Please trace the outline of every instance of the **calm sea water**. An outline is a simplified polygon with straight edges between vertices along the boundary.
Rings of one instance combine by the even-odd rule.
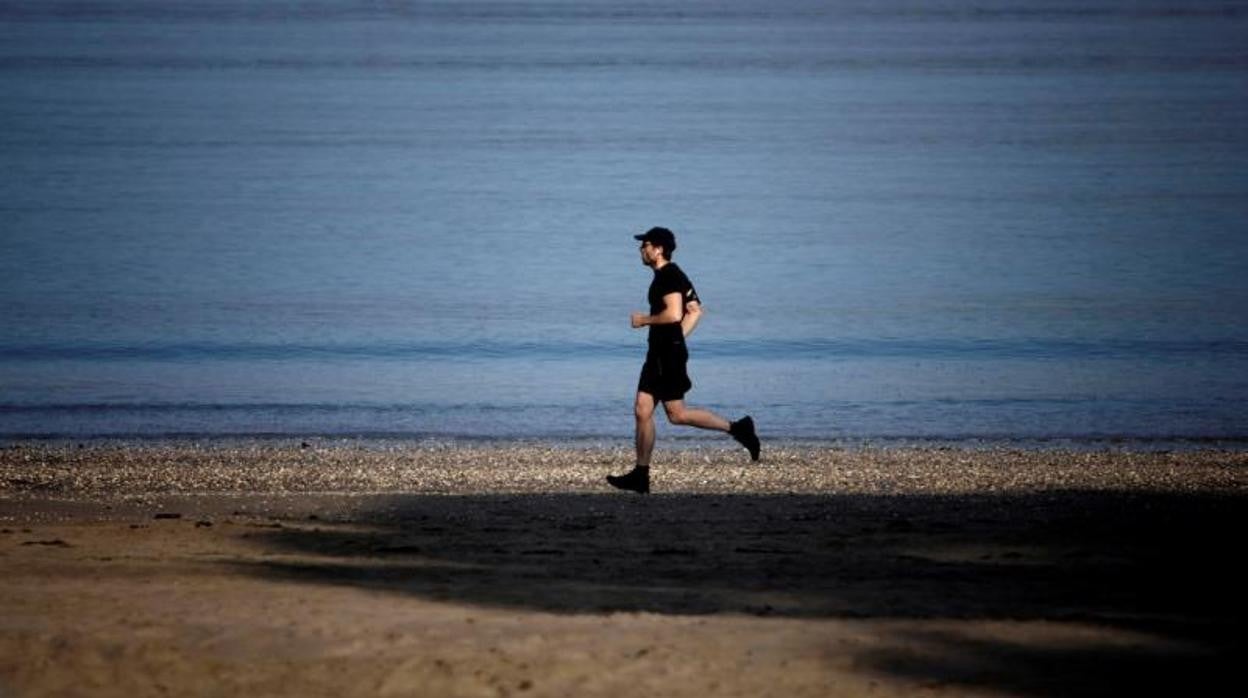
[[[631,234],[661,224],[678,232],[677,260],[697,285],[708,314],[691,341],[692,403],[755,416],[765,436],[799,439],[1241,439],[1248,436],[1248,57],[1248,2],[986,0],[782,2],[476,2],[0,1],[0,438],[248,434],[627,439],[645,335],[628,328],[628,312],[642,308],[650,271],[640,265]]]

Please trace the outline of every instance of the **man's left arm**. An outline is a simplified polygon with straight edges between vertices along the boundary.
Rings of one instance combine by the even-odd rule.
[[[696,300],[692,300],[685,305],[685,314],[681,321],[682,335],[687,337],[693,332],[701,318],[702,312],[700,301]]]

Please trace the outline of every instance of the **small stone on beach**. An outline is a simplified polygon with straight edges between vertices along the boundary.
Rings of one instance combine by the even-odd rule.
[[[22,543],[23,546],[33,546],[62,547],[66,548],[72,546],[64,540],[58,539],[52,540],[45,540],[27,541]]]

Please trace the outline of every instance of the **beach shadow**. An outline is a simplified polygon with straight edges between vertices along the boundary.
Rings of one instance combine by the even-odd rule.
[[[933,496],[818,496],[584,495],[378,496],[344,517],[289,522],[260,534],[260,543],[281,555],[250,567],[251,573],[308,583],[344,585],[447,601],[557,613],[743,614],[804,618],[1060,621],[1111,629],[1150,640],[1083,646],[1060,638],[1010,645],[971,636],[934,632],[899,639],[894,650],[869,652],[858,658],[859,665],[893,675],[1036,695],[1095,695],[1160,685],[1173,676],[1212,678],[1228,673],[1241,645],[1236,634],[1246,618],[1236,540],[1244,522],[1244,498],[1223,495],[1070,491],[1029,494]]]

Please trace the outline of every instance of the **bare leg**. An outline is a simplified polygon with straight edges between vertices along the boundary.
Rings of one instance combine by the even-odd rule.
[[[683,400],[672,400],[663,402],[664,409],[671,424],[691,426],[703,429],[727,432],[730,430],[730,422],[716,414],[707,410],[691,408],[686,407]]]
[[[653,395],[643,392],[638,392],[636,397],[635,408],[636,429],[635,434],[636,458],[636,464],[647,467],[649,466],[655,441],[655,425],[653,419],[653,415],[655,408],[655,400]]]

